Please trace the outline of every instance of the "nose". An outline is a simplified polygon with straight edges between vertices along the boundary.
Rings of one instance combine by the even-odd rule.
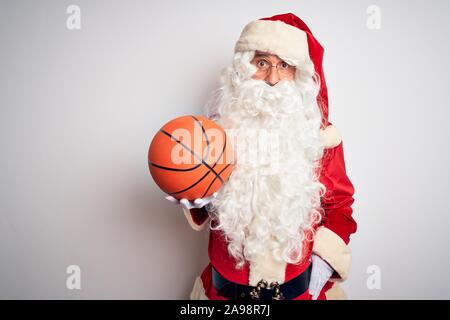
[[[280,80],[279,74],[278,73],[278,69],[274,66],[273,65],[270,69],[269,73],[266,78],[265,80],[268,85],[273,86],[277,84]]]

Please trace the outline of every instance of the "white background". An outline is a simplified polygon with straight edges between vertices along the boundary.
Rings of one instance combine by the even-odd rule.
[[[348,175],[356,187],[354,216],[358,223],[358,233],[352,237],[353,261],[350,277],[345,286],[348,296],[354,299],[450,298],[448,241],[450,204],[448,192],[449,170],[448,135],[450,63],[448,1],[244,1],[11,1],[0,2],[0,193],[0,298],[41,298],[76,299],[80,298],[169,299],[187,298],[195,278],[207,263],[207,232],[192,232],[179,208],[167,202],[148,174],[147,151],[152,137],[163,124],[176,116],[200,113],[209,93],[217,86],[220,70],[230,63],[234,45],[244,25],[252,20],[291,11],[304,20],[325,48],[324,70],[329,90],[331,122],[342,131]],[[78,264],[82,271],[82,290],[66,289],[66,266]],[[81,7],[81,30],[68,30],[66,9],[71,3]],[[368,30],[366,9],[373,4],[381,7],[381,30]],[[381,271],[381,290],[367,289],[367,267],[377,265]]]

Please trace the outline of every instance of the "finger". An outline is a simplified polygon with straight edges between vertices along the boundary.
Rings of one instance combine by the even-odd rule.
[[[190,208],[191,210],[192,206],[188,200],[186,198],[182,198],[180,201],[180,202],[185,208],[189,210]]]
[[[314,281],[310,286],[309,290],[313,300],[316,300],[316,298],[318,295],[318,281]]]
[[[312,274],[310,281],[309,290],[311,295],[317,294],[316,293],[319,286],[319,281],[318,277],[314,274]]]
[[[316,281],[312,279],[310,280],[312,280],[309,286],[309,290],[311,294],[314,294],[316,292],[318,284],[317,281]]]
[[[317,300],[318,296],[319,296],[319,292],[315,292],[313,296],[312,294],[312,300]]]
[[[316,289],[313,295],[313,300],[317,300],[317,299],[321,292],[322,291],[323,285],[320,285],[319,283],[319,285]]]
[[[202,198],[198,198],[194,200],[194,203],[197,205],[201,205],[203,203],[203,199]]]
[[[311,295],[311,299],[313,300],[317,300],[315,298],[316,294],[316,290],[309,290],[309,294]]]
[[[218,193],[216,192],[213,193],[213,194],[207,197],[203,198],[202,199],[202,205],[205,205],[209,203],[216,198]]]
[[[177,204],[179,201],[175,198],[172,196],[169,195],[164,198],[171,202]]]
[[[326,283],[322,281],[318,281],[317,285],[314,292],[313,299],[313,300],[317,300],[317,299],[321,292],[325,284]]]

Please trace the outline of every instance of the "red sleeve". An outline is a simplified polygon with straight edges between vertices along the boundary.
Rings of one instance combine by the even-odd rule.
[[[325,194],[322,198],[322,207],[324,210],[324,216],[322,221],[322,225],[337,234],[347,244],[349,243],[351,234],[355,233],[357,229],[357,225],[352,216],[353,211],[351,207],[354,201],[354,188],[346,172],[343,148],[343,141],[337,146],[326,150],[323,159],[320,180],[325,186],[327,190]]]
[[[208,213],[205,207],[201,207],[203,208],[196,208],[190,209],[191,216],[194,223],[198,225],[200,225],[204,223],[207,219],[208,217]]]

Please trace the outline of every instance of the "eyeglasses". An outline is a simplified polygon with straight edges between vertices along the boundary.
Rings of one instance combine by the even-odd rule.
[[[289,64],[283,61],[281,61],[275,65],[272,65],[270,62],[263,58],[257,58],[251,61],[251,63],[256,66],[257,70],[257,75],[260,76],[266,76],[269,72],[270,69],[275,67],[277,69],[280,76],[290,76],[294,74],[296,69],[296,67]]]

